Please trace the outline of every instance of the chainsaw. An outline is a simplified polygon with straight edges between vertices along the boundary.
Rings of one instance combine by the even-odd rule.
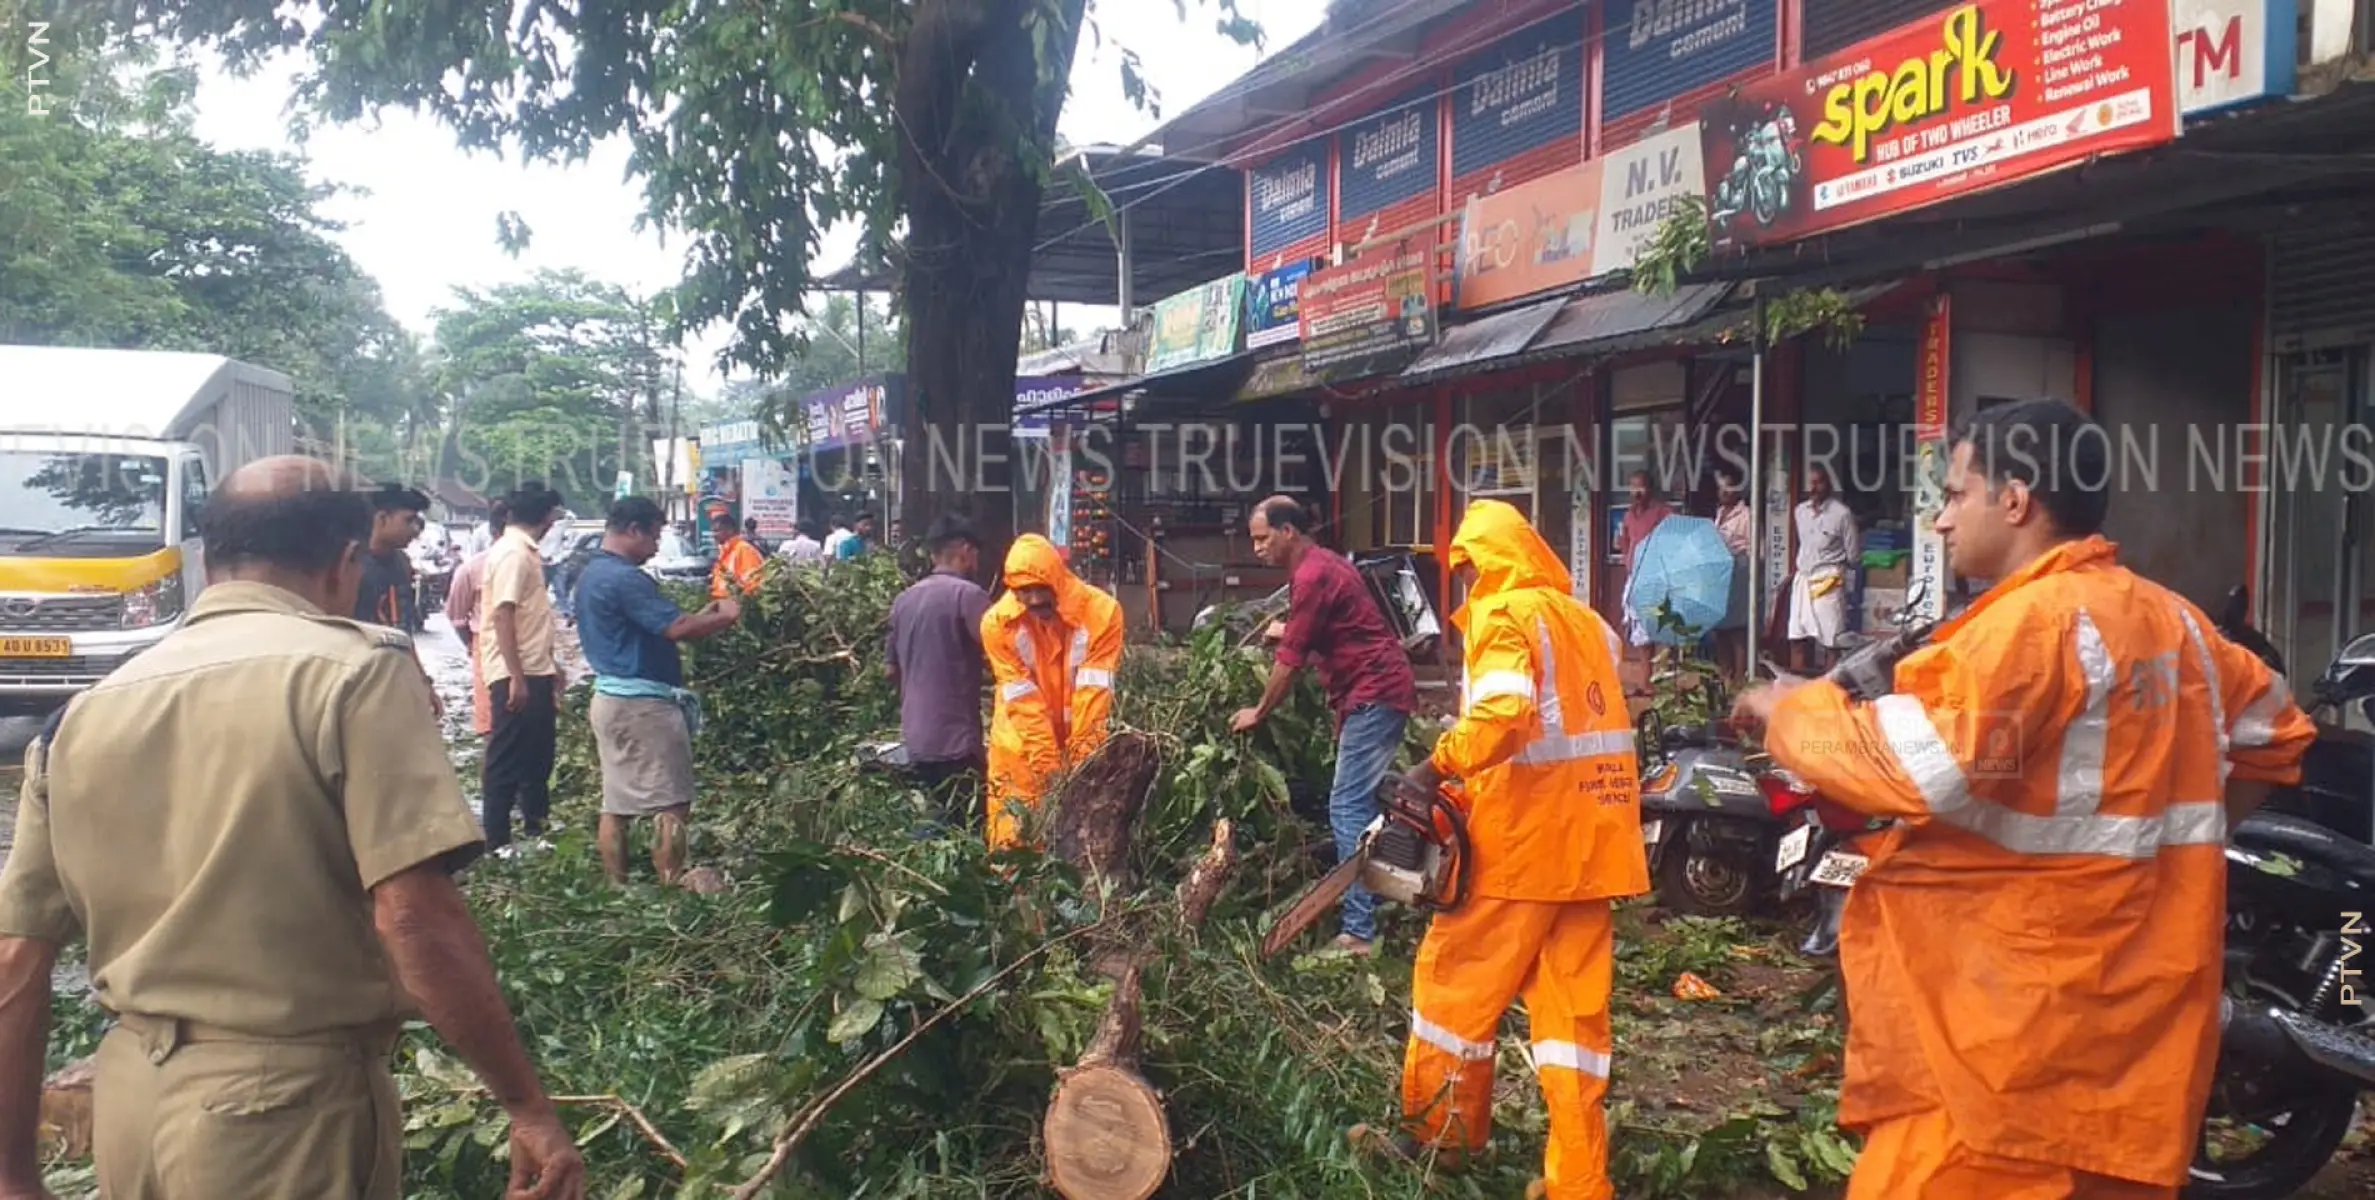
[[[1381,813],[1363,832],[1354,852],[1295,900],[1265,936],[1260,952],[1266,958],[1275,955],[1330,911],[1356,882],[1380,899],[1435,912],[1449,912],[1465,902],[1471,877],[1467,865],[1471,849],[1462,812],[1442,788],[1428,789],[1399,774],[1388,774],[1378,789]]]

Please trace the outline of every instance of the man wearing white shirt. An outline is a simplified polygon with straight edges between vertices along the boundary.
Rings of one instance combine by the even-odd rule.
[[[832,532],[825,539],[822,547],[825,557],[829,559],[840,558],[839,549],[842,543],[856,536],[850,527],[848,517],[835,517]]]
[[[1860,533],[1850,510],[1834,493],[1829,471],[1819,464],[1807,471],[1807,498],[1797,505],[1794,514],[1798,545],[1789,632],[1792,644],[1813,643],[1803,654],[1813,670],[1824,670],[1834,661],[1846,628],[1847,602],[1855,560],[1860,556]]]

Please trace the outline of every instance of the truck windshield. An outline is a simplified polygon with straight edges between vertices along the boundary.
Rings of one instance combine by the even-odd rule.
[[[0,556],[94,557],[151,550],[164,544],[168,463],[164,457],[132,454],[0,450]]]

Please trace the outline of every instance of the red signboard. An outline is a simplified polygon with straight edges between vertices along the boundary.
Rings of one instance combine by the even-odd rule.
[[[2097,155],[2163,144],[2178,135],[2170,0],[1977,0],[1922,19],[1828,57],[1754,82],[1702,112],[1713,243],[1720,245],[1769,245],[1866,221],[2017,180]]]

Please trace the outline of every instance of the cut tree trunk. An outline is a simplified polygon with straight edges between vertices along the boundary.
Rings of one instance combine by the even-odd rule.
[[[1050,1184],[1066,1200],[1148,1200],[1167,1176],[1173,1148],[1160,1094],[1138,1071],[1143,1031],[1141,969],[1146,955],[1142,951],[1128,955],[1098,1029],[1076,1066],[1063,1073],[1043,1123]],[[1195,928],[1209,913],[1238,861],[1229,821],[1215,823],[1211,846],[1196,864],[1178,892],[1178,916],[1184,927]]]
[[[45,1082],[39,1113],[39,1139],[44,1157],[61,1157],[77,1161],[90,1158],[93,1125],[92,1084],[95,1077],[95,1059],[86,1058],[67,1065]]]
[[[1096,749],[1062,785],[1049,809],[1048,841],[1050,852],[1081,869],[1103,901],[1134,889],[1135,875],[1130,854],[1137,822],[1160,768],[1160,751],[1153,738],[1130,730],[1114,735]]]

